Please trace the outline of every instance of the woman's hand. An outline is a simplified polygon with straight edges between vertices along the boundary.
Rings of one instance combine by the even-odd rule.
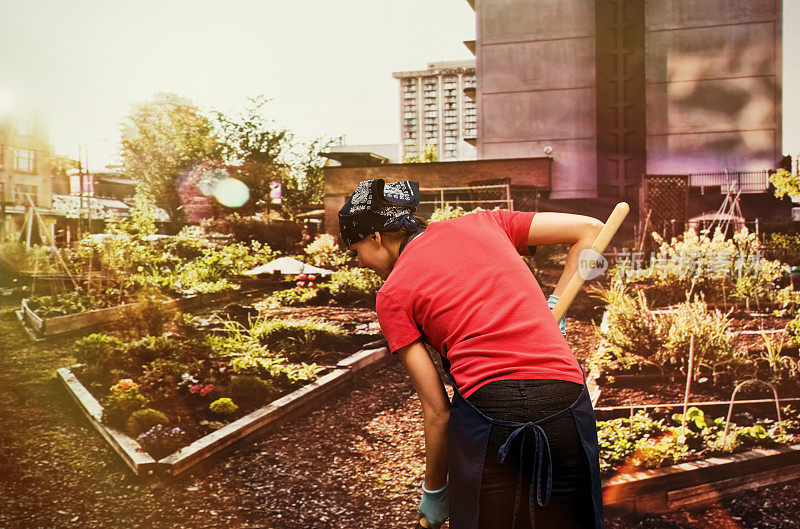
[[[428,491],[423,484],[423,492],[418,510],[419,516],[426,519],[430,527],[440,527],[449,516],[449,500],[448,496],[447,485],[435,491]]]

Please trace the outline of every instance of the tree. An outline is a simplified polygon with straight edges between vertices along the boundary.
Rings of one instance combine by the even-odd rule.
[[[244,205],[235,210],[244,216],[253,215],[263,208],[269,211],[271,182],[276,181],[282,182],[289,168],[286,161],[287,155],[291,149],[293,136],[289,130],[277,126],[274,121],[269,121],[264,117],[263,108],[270,100],[263,95],[248,98],[250,105],[236,115],[213,111],[217,132],[221,140],[223,160],[228,164],[233,176],[245,183],[250,191],[250,198]]]
[[[322,169],[328,161],[320,156],[334,141],[326,138],[318,138],[307,144],[295,141],[292,132],[265,118],[263,108],[270,100],[263,95],[247,99],[250,105],[236,115],[218,111],[214,112],[216,128],[222,141],[223,157],[233,175],[244,182],[250,190],[251,200],[241,208],[236,209],[243,215],[252,214],[265,207],[270,208],[270,184],[274,181],[281,182],[281,209],[285,217],[293,220],[303,204],[321,202],[324,195]]]
[[[179,190],[182,176],[199,163],[218,158],[221,154],[221,147],[214,134],[212,123],[193,106],[159,102],[140,105],[123,124],[122,144],[123,173],[136,181],[139,188],[154,203],[165,211],[177,227],[187,223]]]
[[[291,171],[287,174],[282,183],[282,207],[285,214],[292,220],[299,213],[303,204],[317,204],[322,202],[324,198],[324,191],[323,168],[328,164],[328,159],[321,156],[335,140],[329,138],[319,137],[309,143],[298,147],[298,151],[294,157],[291,166]]]

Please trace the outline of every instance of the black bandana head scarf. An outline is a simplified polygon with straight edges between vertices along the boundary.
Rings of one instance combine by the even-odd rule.
[[[419,192],[419,182],[409,181],[385,183],[383,179],[374,179],[360,182],[355,190],[338,213],[340,232],[344,245],[348,246],[377,231],[392,231],[404,226],[413,234],[420,229],[419,222],[412,215],[420,201]],[[381,197],[389,202],[388,206],[381,205]]]

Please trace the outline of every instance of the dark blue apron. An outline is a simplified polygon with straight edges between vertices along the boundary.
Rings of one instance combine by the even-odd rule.
[[[541,420],[526,423],[495,420],[485,415],[471,403],[462,397],[450,372],[449,361],[442,357],[444,367],[453,385],[454,393],[451,405],[448,429],[448,492],[450,503],[449,528],[454,529],[478,529],[481,478],[490,432],[493,424],[515,428],[495,456],[502,463],[513,449],[519,451],[521,461],[532,461],[530,491],[528,501],[531,524],[534,525],[534,502],[541,506],[547,505],[550,499],[552,484],[552,465],[548,441],[541,424],[571,412],[574,418],[591,471],[591,491],[594,511],[595,529],[603,528],[602,499],[596,421],[584,377],[584,387],[578,399],[568,407]],[[520,506],[523,473],[520,466],[512,527],[515,527]],[[525,458],[527,449],[533,451],[533,458]]]

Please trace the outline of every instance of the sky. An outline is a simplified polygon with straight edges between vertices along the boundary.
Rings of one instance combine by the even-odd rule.
[[[397,143],[399,139],[399,87],[391,72],[424,69],[428,62],[473,58],[462,41],[475,39],[475,15],[466,0],[233,0],[221,1],[193,0],[24,0],[0,0],[0,99],[36,102],[49,118],[50,140],[57,154],[77,158],[80,145],[89,152],[89,169],[98,170],[115,161],[119,148],[119,123],[130,111],[131,104],[147,101],[157,92],[171,92],[191,100],[203,110],[237,111],[247,105],[247,98],[263,94],[271,98],[266,114],[304,140],[320,136],[344,137],[347,144]],[[800,153],[800,54],[788,51],[798,49],[800,34],[783,29],[784,153]],[[800,19],[800,0],[784,0],[784,28],[796,27]]]

